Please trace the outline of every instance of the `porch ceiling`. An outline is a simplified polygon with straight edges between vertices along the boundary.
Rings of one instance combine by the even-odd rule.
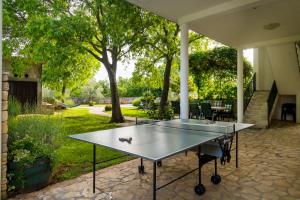
[[[291,41],[300,40],[300,0],[210,0],[149,0],[127,0],[130,2],[157,14],[177,23],[187,23],[190,29],[200,34],[203,34],[217,41],[230,46],[237,47],[254,47],[268,45],[274,43],[279,43],[283,41]],[[280,27],[271,28],[278,23]],[[271,31],[263,27],[268,25]]]

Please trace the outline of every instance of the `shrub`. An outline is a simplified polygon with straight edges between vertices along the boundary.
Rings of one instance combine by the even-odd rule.
[[[111,111],[112,109],[112,105],[106,105],[105,107],[105,111]]]
[[[140,108],[145,109],[152,109],[151,107],[155,105],[155,99],[156,97],[150,92],[145,92],[141,98]]]
[[[54,104],[58,101],[53,97],[49,96],[47,97],[43,97],[43,101],[49,103],[50,104]]]
[[[64,103],[67,107],[71,107],[75,106],[75,104],[73,100],[71,99],[66,99],[64,102]]]
[[[93,106],[97,103],[93,101],[89,101],[88,105],[91,106]]]
[[[8,124],[9,128],[8,153],[8,163],[11,163],[8,167],[8,186],[10,191],[17,189],[21,189],[24,185],[24,170],[15,170],[15,166],[18,166],[19,169],[24,169],[32,164],[36,159],[41,158],[49,158],[51,162],[54,156],[53,151],[58,146],[54,146],[54,140],[61,139],[64,133],[64,130],[61,119],[46,115],[33,114],[25,115],[20,115],[16,117],[9,118]]]
[[[165,111],[162,111],[158,108],[151,109],[147,112],[148,116],[150,119],[165,120],[169,120],[174,119],[174,112],[171,106],[166,106],[164,110]]]
[[[137,98],[132,101],[132,105],[136,107],[140,107],[141,105],[141,98]]]

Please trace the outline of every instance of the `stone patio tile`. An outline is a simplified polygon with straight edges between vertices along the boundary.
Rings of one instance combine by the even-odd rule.
[[[195,195],[194,187],[197,183],[198,172],[195,172],[162,189],[157,192],[157,200],[222,200],[226,199],[231,200],[255,199],[278,200],[300,199],[300,125],[287,124],[279,122],[268,129],[262,130],[251,130],[245,131],[239,135],[240,142],[239,151],[239,168],[235,169],[235,153],[232,151],[232,161],[224,166],[218,164],[218,171],[222,178],[220,185],[214,185],[210,182],[210,178],[213,173],[213,163],[204,166],[202,170],[202,182],[206,188],[206,193],[202,196]],[[92,173],[86,174],[74,179],[51,185],[39,191],[27,194],[22,194],[12,198],[12,200],[19,199],[29,200],[34,199],[70,199],[83,200],[87,199],[112,200],[152,200],[152,165],[149,161],[145,161],[145,169],[146,173],[143,175],[138,174],[137,170],[140,160],[136,159],[97,171],[96,176],[96,193],[92,194]],[[157,169],[157,186],[161,185],[190,170],[197,166],[197,158],[193,152],[189,152],[187,157],[184,153],[169,158],[163,161],[163,166]]]

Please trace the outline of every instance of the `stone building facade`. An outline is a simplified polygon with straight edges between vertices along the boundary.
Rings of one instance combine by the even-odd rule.
[[[2,132],[1,130],[2,136],[2,147],[1,154],[2,152],[1,159],[2,157],[1,164],[1,199],[5,199],[7,194],[7,150],[8,130],[8,122],[7,124],[8,118],[8,94],[9,90],[8,73],[3,72],[2,77]]]
[[[12,83],[13,82],[18,82],[25,86],[27,82],[28,83],[36,83],[36,93],[37,99],[36,104],[39,106],[41,106],[42,102],[42,85],[41,81],[42,71],[42,65],[34,64],[28,64],[28,67],[24,74],[17,76],[17,75],[13,73],[11,65],[12,62],[9,60],[4,58],[2,61],[3,67],[3,71],[8,73],[8,81]],[[12,88],[13,87],[15,85],[11,85]],[[17,85],[20,86],[20,84]]]

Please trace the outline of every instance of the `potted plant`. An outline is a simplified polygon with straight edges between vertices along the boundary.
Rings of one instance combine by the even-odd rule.
[[[39,141],[28,135],[23,138],[18,140],[10,141],[9,146],[8,163],[8,167],[9,191],[14,193],[19,192],[28,192],[42,188],[48,184],[51,173],[51,167],[50,162],[52,158],[52,150],[50,146],[43,143]]]

